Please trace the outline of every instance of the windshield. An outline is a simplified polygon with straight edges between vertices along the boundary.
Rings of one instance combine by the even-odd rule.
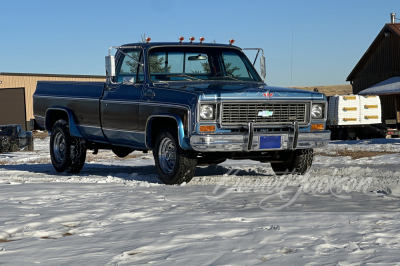
[[[150,50],[148,56],[148,65],[150,80],[155,81],[167,82],[174,81],[218,81],[261,82],[261,79],[245,55],[239,50],[226,47],[158,47]]]
[[[0,135],[12,135],[13,133],[15,128],[12,126],[0,126]]]

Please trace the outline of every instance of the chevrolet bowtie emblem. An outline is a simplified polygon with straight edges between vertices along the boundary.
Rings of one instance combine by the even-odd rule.
[[[273,115],[273,111],[263,110],[265,111],[260,111],[258,112],[258,116],[265,117],[269,117]]]
[[[268,99],[272,98],[272,97],[274,93],[270,93],[268,90],[267,93],[263,93],[263,96],[267,98]]]

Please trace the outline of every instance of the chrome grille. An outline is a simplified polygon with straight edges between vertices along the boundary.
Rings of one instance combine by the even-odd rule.
[[[307,111],[309,104],[305,103],[267,103],[269,104],[261,103],[222,103],[221,125],[243,125],[252,122],[256,125],[266,124],[267,125],[286,124],[291,123],[297,120],[300,124],[304,124],[308,122],[307,115]],[[260,111],[269,111],[274,113],[271,116],[267,117],[258,116]]]

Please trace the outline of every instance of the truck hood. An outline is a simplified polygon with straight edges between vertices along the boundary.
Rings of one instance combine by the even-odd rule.
[[[268,86],[264,84],[245,84],[243,83],[239,84],[231,83],[199,84],[181,83],[169,87],[175,89],[182,89],[199,94],[199,100],[244,100],[242,99],[251,100],[258,100],[262,99],[281,100],[289,99],[302,100],[326,100],[325,95],[317,92],[286,88]]]

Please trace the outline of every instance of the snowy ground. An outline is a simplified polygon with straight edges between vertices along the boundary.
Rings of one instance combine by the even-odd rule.
[[[142,264],[165,265],[358,265],[363,264],[400,265],[398,254],[400,246],[400,168],[399,164],[400,139],[366,141],[336,142],[317,152],[331,156],[316,156],[312,170],[305,177],[291,176],[278,177],[274,175],[269,165],[251,161],[228,161],[218,166],[198,167],[194,180],[181,186],[165,186],[158,181],[151,154],[134,153],[127,159],[117,159],[111,152],[102,151],[97,155],[89,155],[86,165],[79,175],[58,174],[53,170],[49,158],[48,139],[35,141],[35,152],[0,153],[0,265],[138,265]],[[367,152],[375,151],[389,153],[369,158],[352,159],[348,156],[332,157],[340,151]]]

